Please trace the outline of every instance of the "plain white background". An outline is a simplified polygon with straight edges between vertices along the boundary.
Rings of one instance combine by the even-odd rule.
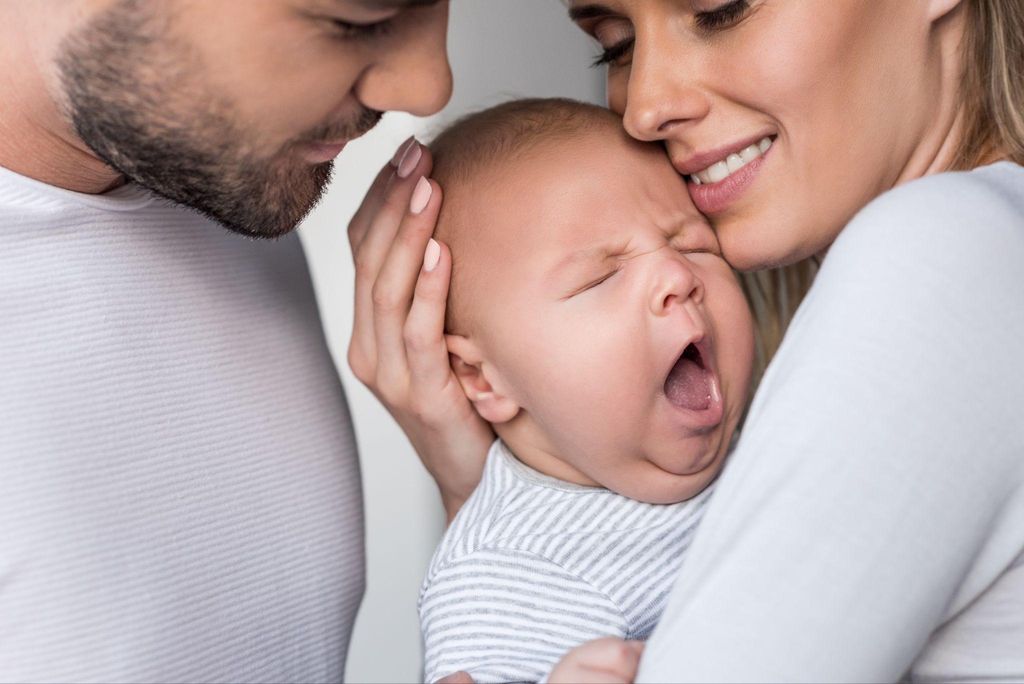
[[[354,682],[419,682],[421,650],[416,605],[420,581],[443,527],[443,516],[436,490],[401,431],[372,395],[353,378],[345,360],[352,319],[353,277],[351,257],[346,234],[347,223],[376,172],[390,157],[399,143],[411,133],[426,141],[451,119],[516,96],[565,96],[603,104],[604,71],[588,68],[597,50],[594,44],[568,21],[564,4],[558,0],[455,0],[451,5],[449,51],[455,82],[453,100],[439,116],[424,120],[400,114],[388,114],[376,130],[348,146],[336,164],[334,181],[321,205],[308,218],[300,231],[310,264],[327,339],[344,382],[356,428],[363,474],[367,527],[367,592],[357,621],[348,659],[347,680]]]

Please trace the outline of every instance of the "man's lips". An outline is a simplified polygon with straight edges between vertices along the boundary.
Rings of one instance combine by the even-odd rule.
[[[301,144],[301,153],[303,158],[310,163],[317,164],[333,160],[340,154],[348,142],[348,140],[337,142],[305,142]]]

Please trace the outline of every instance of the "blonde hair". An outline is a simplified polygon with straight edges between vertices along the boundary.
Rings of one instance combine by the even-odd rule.
[[[750,304],[755,323],[755,355],[752,378],[752,387],[756,388],[768,364],[778,349],[788,326],[799,305],[810,288],[818,269],[818,259],[810,258],[791,265],[738,274],[746,298]]]
[[[960,90],[963,123],[962,136],[949,170],[968,170],[1002,157],[1024,166],[1024,0],[964,0],[965,32],[962,44],[962,72]],[[788,325],[817,273],[818,261],[812,258],[790,265],[741,275],[741,281],[755,315],[757,336],[756,383],[777,350]]]
[[[964,128],[953,169],[971,169],[996,157],[1002,157],[1024,165],[1024,3],[1020,0],[965,0],[967,13],[963,49],[964,63],[960,98],[964,108]]]

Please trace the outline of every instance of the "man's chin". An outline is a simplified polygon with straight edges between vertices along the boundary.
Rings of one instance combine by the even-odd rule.
[[[157,188],[150,188],[156,193],[183,204],[211,219],[230,231],[250,238],[263,239],[277,239],[294,231],[321,200],[333,174],[333,161],[328,161],[311,167],[304,165],[299,169],[292,170],[287,176],[252,184],[238,192],[218,194],[214,193],[196,193],[193,202],[163,193]]]

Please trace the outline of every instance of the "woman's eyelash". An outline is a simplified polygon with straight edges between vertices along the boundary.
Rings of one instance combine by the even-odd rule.
[[[704,12],[700,12],[695,15],[695,21],[698,27],[705,31],[713,31],[731,26],[740,20],[750,8],[749,0],[733,0],[714,10]]]
[[[392,23],[388,20],[367,24],[359,24],[348,22],[342,20],[334,19],[333,22],[343,36],[343,37],[357,39],[374,37],[386,34],[392,29]]]
[[[714,10],[697,13],[694,21],[701,30],[709,32],[730,27],[744,17],[750,8],[750,0],[733,0]],[[636,40],[631,37],[623,40],[603,50],[593,61],[591,67],[597,67],[616,62],[630,52]]]
[[[628,38],[605,49],[594,59],[591,66],[596,67],[611,63],[616,61],[627,54],[632,47],[635,40],[634,38]]]

